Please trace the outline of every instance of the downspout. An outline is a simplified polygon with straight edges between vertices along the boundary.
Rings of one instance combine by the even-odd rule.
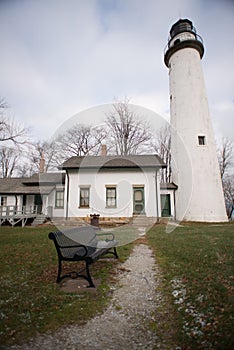
[[[15,213],[16,215],[18,211],[18,207],[17,209],[18,205],[18,197],[16,193],[15,196]]]
[[[70,184],[70,180],[69,175],[67,169],[66,169],[67,185],[67,193],[66,198],[67,196],[66,201],[66,215],[65,219],[68,220],[68,216],[69,202],[69,198]]]
[[[175,194],[175,190],[173,190],[173,194],[174,206],[174,221],[176,221],[176,203]]]
[[[158,199],[158,188],[157,175],[157,171],[156,169],[155,177],[155,181],[156,197],[156,218],[157,218],[156,222],[159,223],[159,214]]]

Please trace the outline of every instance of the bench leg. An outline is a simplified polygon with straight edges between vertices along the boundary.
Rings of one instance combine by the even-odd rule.
[[[60,259],[59,258],[58,265],[58,270],[56,282],[59,283],[61,279],[60,277],[61,275],[62,264]]]
[[[118,254],[115,246],[114,249],[114,254],[117,259],[118,259]]]
[[[95,288],[95,286],[92,279],[89,269],[89,265],[90,265],[87,261],[86,264],[86,268],[85,266],[86,271],[86,275],[80,273],[85,270],[84,269],[79,272],[76,272],[74,271],[65,275],[64,274],[61,278],[62,262],[59,258],[58,265],[58,270],[56,282],[59,283],[65,278],[68,277],[73,278],[75,277],[72,277],[72,274],[75,274],[76,276],[76,278],[83,278],[88,281],[89,285],[88,288]]]
[[[89,283],[88,289],[89,288],[95,288],[95,286],[93,282],[90,274],[89,267],[90,264],[87,262],[86,263],[86,268],[87,280]]]

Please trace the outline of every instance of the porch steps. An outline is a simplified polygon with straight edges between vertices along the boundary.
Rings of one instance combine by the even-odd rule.
[[[44,223],[46,219],[46,216],[43,214],[38,214],[33,221],[31,225],[31,226],[35,227]]]

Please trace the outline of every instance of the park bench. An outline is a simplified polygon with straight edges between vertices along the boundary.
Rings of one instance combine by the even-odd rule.
[[[59,283],[63,279],[67,277],[74,278],[81,277],[89,282],[89,287],[95,287],[89,269],[90,265],[92,264],[100,258],[107,254],[113,254],[117,259],[118,257],[116,247],[117,243],[113,234],[111,233],[103,233],[98,229],[91,226],[84,226],[61,231],[50,232],[48,237],[54,242],[57,251],[58,259],[58,273],[56,282]],[[76,262],[83,261],[86,265],[79,271],[72,271],[61,276],[62,268],[62,261],[71,261]]]

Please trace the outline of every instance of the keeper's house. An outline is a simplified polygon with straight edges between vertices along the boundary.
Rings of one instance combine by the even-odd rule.
[[[160,184],[160,170],[166,166],[157,155],[106,156],[77,156],[69,158],[60,168],[60,172],[36,174],[29,178],[12,178],[0,179],[0,188],[1,208],[0,215],[2,223],[15,215],[23,214],[35,217],[41,214],[52,219],[58,218],[71,219],[88,219],[92,213],[99,214],[102,220],[129,220],[135,215],[142,215],[156,220],[162,216],[173,217],[175,212],[174,203],[174,193],[177,187],[173,184]]]

